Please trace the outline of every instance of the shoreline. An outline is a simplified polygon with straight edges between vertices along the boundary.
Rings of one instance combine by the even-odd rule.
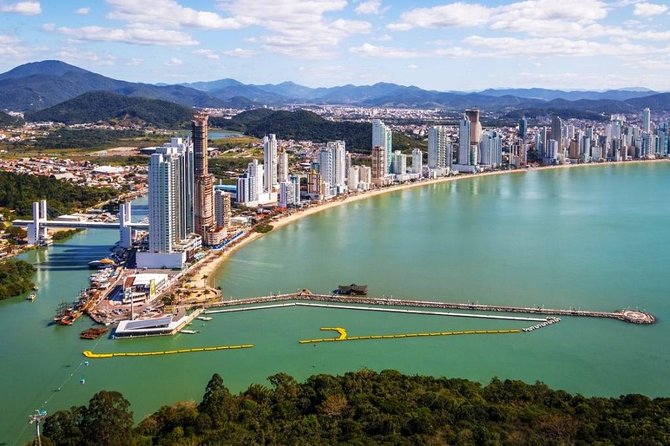
[[[618,162],[572,164],[545,166],[508,170],[499,170],[473,174],[462,174],[390,186],[349,195],[319,204],[304,210],[298,211],[269,222],[274,227],[268,234],[275,230],[295,222],[305,217],[346,204],[389,193],[420,187],[468,179],[551,170],[576,168],[583,167],[610,166],[650,163],[659,163],[670,162],[669,158],[650,160],[637,160]],[[228,258],[239,249],[260,238],[266,234],[253,232],[231,248],[224,251],[220,251],[206,264],[194,271],[195,275],[200,276],[206,286],[212,287],[216,285],[213,280],[215,274],[223,265]]]

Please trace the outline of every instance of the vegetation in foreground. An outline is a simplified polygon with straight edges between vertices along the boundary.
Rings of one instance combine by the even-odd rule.
[[[0,171],[0,207],[14,210],[17,217],[30,217],[32,213],[32,202],[47,198],[49,208],[59,214],[69,213],[77,209],[93,206],[99,202],[113,198],[117,193],[111,189],[96,189],[72,184],[68,182],[44,176],[38,176],[26,174],[18,174]]]
[[[542,383],[531,385],[516,381],[494,379],[487,387],[467,380],[404,375],[390,370],[380,372],[361,370],[340,376],[314,375],[301,384],[285,373],[269,377],[270,387],[254,384],[238,395],[231,394],[218,374],[212,375],[200,404],[186,403],[163,407],[133,428],[130,404],[117,392],[101,391],[93,397],[88,405],[54,413],[48,417],[44,425],[45,444],[66,445],[247,445],[253,444],[288,445],[370,444],[425,445],[572,445],[670,445],[670,398],[650,399],[640,395],[629,395],[616,398],[588,398],[550,389]]]
[[[0,262],[0,300],[11,298],[27,292],[33,289],[34,285],[32,279],[35,269],[31,264],[21,260],[15,259],[10,259]]]

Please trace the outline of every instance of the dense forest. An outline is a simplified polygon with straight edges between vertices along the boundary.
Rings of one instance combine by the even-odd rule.
[[[274,111],[266,109],[258,109],[240,113],[231,119],[210,118],[210,125],[237,131],[260,138],[270,133],[274,133],[280,139],[309,140],[320,143],[337,140],[344,140],[348,151],[362,153],[370,153],[372,128],[371,123],[364,123],[345,121],[329,121],[312,112],[304,110],[298,110],[294,112],[284,111]],[[394,131],[393,138],[394,149],[407,151],[414,147],[424,147],[425,143]]]
[[[24,261],[15,259],[11,259],[0,262],[0,300],[14,297],[29,291],[33,288],[34,284],[31,279],[36,269],[32,265]]]
[[[28,121],[51,121],[69,124],[90,123],[94,122],[127,121],[168,129],[188,127],[194,113],[192,109],[170,102],[160,100],[125,96],[109,92],[98,91],[86,93],[52,107],[25,115]]]
[[[99,202],[113,198],[117,193],[112,189],[96,189],[76,185],[49,177],[24,174],[18,174],[0,171],[0,207],[15,210],[17,217],[30,217],[32,213],[32,203],[41,199],[47,199],[50,210],[59,215],[71,212],[77,209],[92,206]]]
[[[88,405],[54,413],[45,420],[43,434],[55,445],[320,445],[350,444],[437,445],[593,445],[670,445],[670,398],[650,399],[640,395],[629,395],[616,398],[588,398],[550,389],[542,383],[531,385],[516,381],[495,379],[485,386],[466,380],[403,375],[398,372],[361,370],[340,376],[315,375],[300,383],[284,373],[269,377],[270,387],[254,384],[238,395],[231,394],[217,373],[208,384],[201,402],[165,406],[133,428],[130,404],[120,393],[103,391],[95,395]]]

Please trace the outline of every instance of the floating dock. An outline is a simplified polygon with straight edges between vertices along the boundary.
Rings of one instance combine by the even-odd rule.
[[[302,340],[299,341],[300,344],[310,344],[328,342],[358,341],[363,340],[383,340],[422,337],[451,336],[466,335],[501,334],[513,334],[522,333],[522,329],[477,330],[448,331],[440,332],[408,333],[396,334],[375,335],[349,336],[346,330],[340,327],[322,327],[321,331],[336,331],[339,337],[329,338],[322,338]]]
[[[405,307],[447,309],[466,311],[537,314],[549,316],[563,316],[605,318],[614,319],[636,324],[651,324],[655,322],[655,317],[647,312],[635,310],[623,310],[611,312],[590,310],[562,309],[557,309],[537,307],[527,307],[448,302],[399,299],[394,299],[383,297],[365,297],[343,296],[331,294],[314,294],[307,290],[303,290],[295,293],[291,293],[224,301],[208,304],[206,308],[222,308],[255,305],[248,310],[258,309],[265,305],[280,302],[295,301],[342,304],[349,305],[353,304],[380,307]],[[453,316],[466,317],[474,317],[455,312]],[[210,310],[206,313],[220,312],[220,310]]]
[[[253,348],[255,344],[242,344],[240,345],[217,346],[211,347],[202,347],[164,351],[142,352],[112,353],[95,353],[89,350],[83,351],[83,355],[88,358],[97,359],[120,357],[130,357],[153,356],[160,356],[177,354],[188,353],[202,352],[246,349]]]

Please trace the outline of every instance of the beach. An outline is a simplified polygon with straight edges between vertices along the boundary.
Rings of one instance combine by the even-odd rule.
[[[268,222],[273,226],[273,230],[290,224],[303,218],[341,205],[355,202],[384,194],[425,186],[461,180],[509,174],[518,174],[537,171],[572,168],[606,166],[659,162],[670,162],[670,159],[659,159],[655,160],[636,160],[621,162],[570,164],[546,166],[509,170],[499,170],[473,174],[461,174],[395,185],[351,194],[312,206],[303,210],[298,210],[289,214],[276,217]],[[193,272],[193,278],[194,284],[200,283],[203,288],[208,288],[214,286],[212,281],[216,272],[233,253],[265,235],[257,232],[252,232],[232,247],[224,250],[210,253]]]

